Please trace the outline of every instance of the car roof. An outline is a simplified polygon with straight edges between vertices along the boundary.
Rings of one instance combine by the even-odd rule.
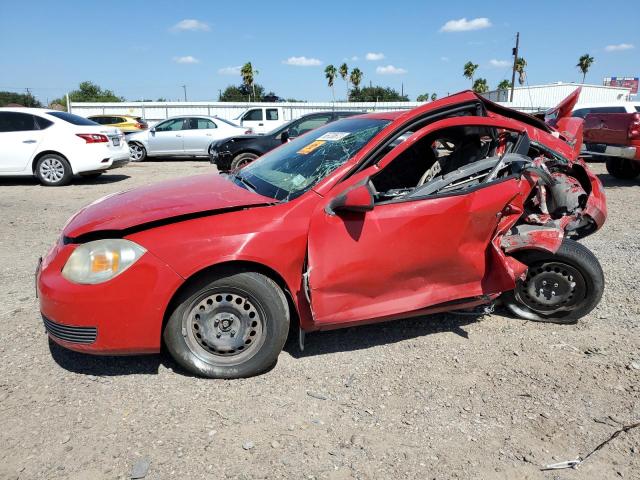
[[[110,117],[115,116],[133,118],[140,118],[140,116],[138,115],[123,114],[117,113],[112,113],[110,114],[103,114],[91,115],[86,118],[106,117]]]
[[[619,101],[621,102],[605,102],[583,103],[578,103],[574,109],[574,111],[580,109],[587,108],[610,107],[629,106],[633,107],[640,106],[640,102],[625,102]]]

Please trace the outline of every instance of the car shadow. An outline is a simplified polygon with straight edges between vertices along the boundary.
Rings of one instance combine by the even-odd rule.
[[[126,356],[98,356],[71,351],[60,346],[49,339],[49,349],[52,357],[59,366],[70,372],[87,375],[102,376],[118,376],[136,374],[158,374],[160,365],[165,365],[170,368],[174,367],[172,360],[165,355],[161,354]]]
[[[618,187],[629,187],[640,186],[640,177],[633,179],[628,180],[616,178],[611,175],[607,174],[596,174],[605,188]]]
[[[75,185],[90,185],[95,184],[95,185],[116,183],[130,178],[130,175],[120,174],[112,174],[106,173],[94,178],[78,176],[74,177],[71,184],[66,187],[72,187]],[[40,186],[39,181],[34,177],[24,176],[26,177],[0,177],[0,186],[26,186],[31,185],[36,186]],[[63,187],[55,187],[58,188],[65,188]]]
[[[285,345],[284,350],[295,358],[329,354],[340,352],[360,350],[383,345],[390,344],[428,335],[446,332],[450,332],[468,339],[468,334],[462,327],[480,320],[485,314],[479,313],[454,314],[450,313],[429,315],[380,323],[321,332],[316,332],[306,335],[304,351],[300,351],[297,334],[290,335]]]

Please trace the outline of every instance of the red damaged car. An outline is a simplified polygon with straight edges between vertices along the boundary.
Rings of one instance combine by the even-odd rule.
[[[68,221],[58,242],[41,262],[36,276],[41,311],[50,339],[72,350],[97,354],[133,354],[159,352],[163,342],[177,362],[191,372],[208,377],[234,378],[258,374],[275,363],[294,321],[299,325],[302,340],[307,332],[453,310],[467,309],[501,300],[515,315],[532,320],[571,323],[590,312],[599,302],[605,285],[602,270],[594,254],[575,240],[596,231],[606,219],[606,203],[601,183],[578,157],[582,141],[582,119],[568,117],[579,95],[578,91],[547,115],[547,122],[494,104],[471,92],[462,92],[406,112],[364,114],[330,123],[277,148],[241,170],[226,175],[210,174],[179,179],[106,196],[81,210]]]

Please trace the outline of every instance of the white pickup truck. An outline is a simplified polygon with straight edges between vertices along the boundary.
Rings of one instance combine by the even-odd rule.
[[[250,128],[257,134],[263,134],[269,132],[278,127],[291,120],[291,110],[276,106],[262,106],[249,108],[233,120],[237,124],[243,127]]]

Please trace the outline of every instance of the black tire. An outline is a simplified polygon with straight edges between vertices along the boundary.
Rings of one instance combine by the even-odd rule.
[[[540,251],[523,251],[515,257],[529,267],[525,281],[518,281],[515,290],[503,294],[502,299],[507,309],[520,318],[536,321],[566,324],[576,323],[579,319],[592,311],[598,304],[602,296],[605,282],[603,272],[599,262],[592,252],[580,243],[565,238],[556,254]]]
[[[66,159],[62,156],[57,154],[48,153],[45,154],[37,161],[34,173],[43,186],[61,186],[68,185],[71,181],[73,177],[73,173],[70,165]]]
[[[606,162],[606,168],[609,174],[620,179],[633,179],[640,175],[640,161],[634,161],[629,159],[614,157],[607,157]]]
[[[259,157],[253,153],[245,152],[247,153],[242,153],[235,156],[232,161],[230,165],[230,170],[233,171],[241,168],[252,162]]]
[[[287,338],[290,320],[288,303],[282,290],[273,280],[259,273],[248,271],[242,271],[223,275],[205,277],[196,281],[178,295],[163,333],[165,345],[177,363],[190,372],[203,377],[232,379],[252,376],[263,372],[275,364]]]
[[[147,152],[145,147],[141,143],[135,142],[129,142],[130,156],[130,160],[133,162],[143,162],[147,157]]]

